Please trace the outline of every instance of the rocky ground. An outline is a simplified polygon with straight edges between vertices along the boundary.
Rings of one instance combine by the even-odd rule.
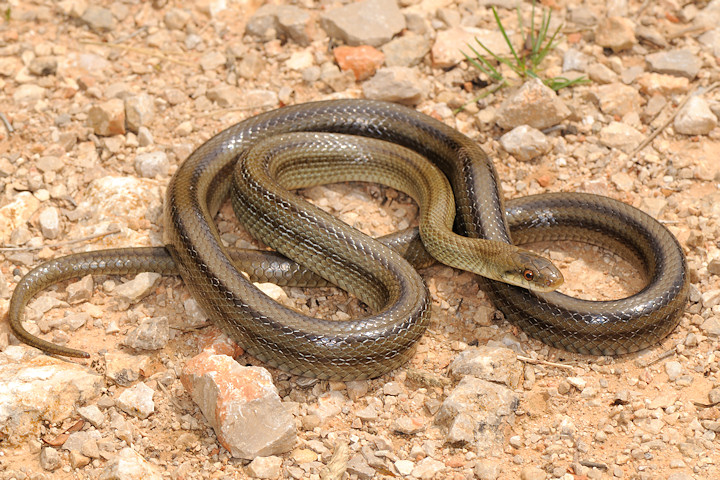
[[[496,161],[506,197],[549,191],[583,191],[607,195],[643,209],[664,223],[678,238],[686,252],[693,285],[690,302],[678,328],[661,344],[638,354],[610,359],[569,354],[533,341],[500,317],[469,274],[438,265],[422,271],[433,298],[433,321],[410,365],[375,380],[358,382],[313,381],[270,370],[243,354],[236,363],[228,355],[243,353],[212,330],[179,279],[147,275],[73,280],[42,293],[28,310],[26,327],[55,342],[92,352],[91,360],[64,362],[18,344],[5,322],[0,323],[0,479],[85,478],[343,478],[369,478],[590,479],[621,478],[686,480],[720,478],[719,418],[720,254],[718,247],[720,117],[720,1],[548,0],[541,4],[553,11],[551,27],[562,24],[558,44],[541,66],[543,77],[586,77],[589,82],[553,93],[534,80],[526,83],[507,73],[511,85],[476,101],[488,79],[464,62],[460,52],[475,36],[499,53],[507,51],[487,4],[494,4],[517,47],[523,44],[514,7],[519,5],[527,26],[532,4],[515,0],[433,0],[299,1],[259,8],[262,2],[250,0],[177,1],[0,1],[0,188],[0,316],[5,317],[12,291],[23,274],[42,261],[72,252],[112,247],[162,244],[163,192],[177,166],[203,141],[234,122],[283,105],[329,98],[367,97],[404,103],[443,121],[480,142]],[[369,234],[377,235],[413,224],[417,207],[403,195],[376,185],[339,185],[303,191],[309,199]],[[592,299],[619,298],[642,287],[638,273],[612,254],[582,245],[539,245],[564,271],[567,293]],[[282,302],[312,314],[342,320],[362,312],[363,307],[340,291],[262,287]],[[224,208],[217,223],[225,241],[242,247],[252,243]]]

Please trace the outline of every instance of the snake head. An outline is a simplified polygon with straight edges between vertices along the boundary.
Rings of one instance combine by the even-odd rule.
[[[511,284],[515,285],[539,292],[549,292],[558,288],[564,281],[562,274],[548,259],[529,251],[520,249],[512,254],[512,261],[507,264],[513,266],[503,270],[500,276],[502,281]]]

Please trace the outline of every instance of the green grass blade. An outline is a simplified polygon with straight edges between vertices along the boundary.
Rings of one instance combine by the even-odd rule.
[[[496,9],[492,6],[492,11],[499,29],[500,29],[501,33],[513,56],[518,65],[521,63],[515,50],[500,19]]]

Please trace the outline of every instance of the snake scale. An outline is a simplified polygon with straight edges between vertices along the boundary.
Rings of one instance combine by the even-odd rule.
[[[300,375],[337,379],[373,378],[406,363],[428,324],[429,304],[427,289],[417,273],[397,252],[357,232],[340,230],[337,221],[317,213],[308,213],[294,196],[277,196],[278,204],[268,205],[275,193],[252,186],[250,196],[230,194],[241,190],[231,180],[246,177],[245,158],[257,149],[273,152],[263,164],[291,187],[320,183],[332,168],[322,155],[337,148],[322,147],[320,156],[300,145],[301,160],[274,160],[290,148],[264,140],[277,135],[304,132],[365,137],[398,145],[430,160],[449,180],[455,200],[455,230],[466,237],[489,240],[490,248],[519,250],[511,245],[539,241],[576,240],[599,245],[632,260],[648,278],[645,288],[621,300],[594,302],[573,298],[533,285],[553,264],[523,264],[509,268],[514,277],[505,278],[498,266],[491,267],[499,281],[478,277],[488,295],[505,316],[531,336],[553,346],[583,354],[614,355],[634,352],[657,343],[675,328],[686,304],[690,285],[683,251],[671,233],[649,215],[611,198],[579,193],[544,194],[503,201],[493,161],[472,140],[439,121],[403,106],[370,100],[334,100],[289,106],[252,117],[217,134],[192,153],[176,172],[168,188],[165,209],[165,247],[120,249],[80,253],[48,261],[29,272],[15,288],[8,313],[12,330],[20,340],[50,353],[88,357],[84,352],[52,344],[27,332],[22,325],[22,310],[33,295],[55,282],[89,273],[126,274],[147,271],[181,275],[188,288],[212,320],[254,356],[272,366]],[[271,301],[250,282],[263,279],[265,267],[275,267],[282,283],[291,283],[289,270],[300,270],[299,284],[322,284],[325,279],[354,293],[375,311],[367,317],[338,322],[308,317]],[[229,195],[242,222],[287,256],[305,262],[305,268],[286,261],[280,256],[232,252],[223,246],[213,218]],[[306,167],[318,158],[314,179],[304,179],[297,165]],[[530,281],[532,289],[507,283],[519,275]],[[330,247],[317,240],[320,230],[329,231]],[[353,158],[366,161],[365,155],[350,156],[344,169],[352,169]],[[402,240],[395,249],[414,249]],[[250,279],[235,268],[239,263],[250,275]],[[268,218],[268,209],[285,221]]]

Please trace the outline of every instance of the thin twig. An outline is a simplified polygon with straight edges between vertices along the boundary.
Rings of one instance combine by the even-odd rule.
[[[524,362],[534,364],[538,364],[571,370],[574,370],[574,366],[542,360],[532,358],[519,355],[517,355],[517,359]]]
[[[651,143],[661,132],[665,130],[676,117],[689,100],[695,93],[699,89],[699,85],[690,91],[668,119],[659,127],[655,130],[639,145],[632,152],[629,156],[630,160]],[[715,82],[708,87],[703,93],[708,93],[716,88],[720,85],[720,82]]]
[[[0,247],[0,252],[4,252],[31,251],[40,250],[44,248],[58,248],[73,244],[80,243],[122,232],[119,228],[102,233],[95,234],[80,238],[57,243],[38,246],[16,247],[7,247],[9,246]]]
[[[197,64],[175,59],[155,49],[135,47],[123,44],[113,44],[95,41],[84,40],[79,43],[125,50],[156,57],[177,64],[190,67],[196,67]]]
[[[9,134],[11,134],[15,131],[12,125],[4,113],[0,112],[0,119],[4,125]]]

